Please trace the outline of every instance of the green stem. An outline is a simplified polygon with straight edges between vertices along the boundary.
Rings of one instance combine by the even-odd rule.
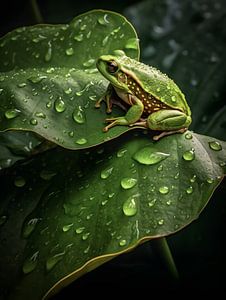
[[[44,23],[44,21],[37,2],[36,0],[30,0],[30,4],[34,19],[36,23]]]
[[[179,279],[179,274],[171,252],[166,239],[165,237],[161,237],[163,238],[159,238],[153,241],[157,251],[161,258],[164,264],[167,268],[173,279],[177,280]]]

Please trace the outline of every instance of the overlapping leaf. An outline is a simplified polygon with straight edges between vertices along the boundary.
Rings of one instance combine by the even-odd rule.
[[[34,289],[36,299],[40,299],[50,288],[52,293],[81,275],[115,256],[132,248],[145,240],[167,235],[179,230],[197,218],[223,177],[225,165],[226,144],[211,138],[188,132],[167,137],[157,142],[151,142],[149,135],[135,135],[129,134],[127,138],[120,139],[95,149],[72,152],[56,149],[14,169],[13,178],[11,173],[1,179],[1,189],[6,197],[2,200],[1,225],[1,264],[7,264],[1,283],[6,279],[9,290],[16,282],[17,286],[12,294],[12,299],[34,297]]]
[[[128,130],[128,127],[117,127],[107,133],[102,133],[106,116],[104,104],[98,111],[94,106],[96,101],[101,98],[107,87],[107,82],[99,73],[96,68],[96,61],[99,56],[120,49],[124,50],[129,57],[139,58],[139,46],[136,34],[130,23],[122,16],[112,12],[97,10],[78,16],[68,25],[40,25],[18,29],[8,34],[0,40],[0,130],[7,130],[12,129],[33,131],[47,139],[66,148],[74,149],[88,147],[98,144],[117,136]],[[120,115],[120,110],[115,109],[112,114]]]

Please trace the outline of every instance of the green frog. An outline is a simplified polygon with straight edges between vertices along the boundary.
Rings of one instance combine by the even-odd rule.
[[[100,107],[102,101],[106,100],[107,113],[111,113],[112,109],[112,97],[114,90],[127,109],[126,115],[120,117],[108,118],[106,120],[109,124],[102,129],[105,133],[112,127],[117,125],[132,126],[138,126],[144,128],[148,128],[152,130],[161,131],[159,135],[154,136],[153,139],[157,140],[163,136],[178,132],[182,133],[186,131],[191,123],[191,112],[184,95],[180,89],[172,79],[155,68],[144,64],[126,56],[124,52],[120,50],[116,50],[112,55],[102,55],[97,61],[97,67],[99,71],[110,83],[106,92],[101,99],[96,102],[95,107]]]

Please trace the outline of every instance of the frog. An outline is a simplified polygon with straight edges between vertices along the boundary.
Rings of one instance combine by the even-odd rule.
[[[152,136],[155,141],[166,135],[177,133],[184,133],[188,128],[192,121],[190,108],[183,93],[175,82],[165,74],[156,68],[145,64],[135,59],[128,57],[123,50],[116,50],[111,54],[101,55],[97,60],[96,65],[98,70],[109,82],[107,89],[103,96],[95,103],[95,107],[99,108],[103,99],[106,103],[106,111],[108,114],[112,112],[113,103],[121,102],[120,107],[127,109],[124,116],[113,117],[105,119],[107,124],[103,129],[104,132],[117,125],[126,126],[135,126],[160,132],[160,134]],[[120,99],[114,102],[114,93]]]

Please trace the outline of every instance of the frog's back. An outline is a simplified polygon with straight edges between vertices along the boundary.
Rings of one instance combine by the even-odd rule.
[[[123,56],[119,59],[122,66],[126,66],[126,69],[136,76],[138,78],[134,78],[146,92],[150,94],[160,101],[173,108],[181,110],[189,115],[191,114],[184,95],[174,81],[157,69],[137,61],[126,56]]]

